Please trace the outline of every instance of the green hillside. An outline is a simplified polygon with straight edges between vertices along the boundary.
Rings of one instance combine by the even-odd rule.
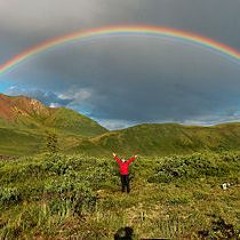
[[[80,143],[84,141],[84,137],[78,135],[74,135],[70,133],[64,134],[62,132],[55,129],[48,128],[34,129],[20,129],[16,128],[4,127],[0,127],[0,155],[7,156],[23,156],[23,155],[27,156],[35,154],[49,151],[48,145],[50,136],[56,136],[57,143],[56,145],[57,151],[61,152],[68,151],[74,147],[79,145]]]
[[[44,136],[39,134],[39,132],[29,131],[13,128],[6,128],[0,127],[0,155],[22,155],[27,154],[27,155],[38,152],[42,150],[43,150],[44,140],[45,140]]]
[[[0,126],[13,128],[20,129],[38,129],[41,133],[41,130],[52,129],[59,131],[66,134],[71,134],[83,136],[95,136],[107,132],[107,130],[91,119],[74,111],[70,109],[64,108],[50,108],[44,105],[40,102],[34,99],[29,98],[24,96],[18,96],[12,97],[0,94]]]
[[[82,138],[87,138],[91,136],[95,136],[107,132],[107,130],[89,118],[69,109],[63,108],[49,108],[38,101],[27,97],[22,96],[12,97],[0,94],[0,132],[1,136],[0,141],[0,155],[27,155],[44,151],[46,151],[46,147],[48,139],[48,135],[55,134],[58,139],[58,149],[62,151],[70,148],[82,142]]]
[[[40,103],[27,98],[16,98],[12,102],[10,97],[2,97],[0,104],[0,211],[0,239],[99,239],[108,240],[113,239],[114,234],[119,233],[126,227],[135,233],[132,239],[157,238],[178,240],[182,239],[239,239],[240,225],[239,211],[240,205],[239,187],[240,183],[239,173],[240,161],[240,123],[223,124],[211,127],[185,126],[178,124],[145,124],[115,131],[108,131],[89,118],[66,108],[50,109]],[[125,157],[138,153],[139,157],[131,166],[131,193],[127,195],[120,192],[120,183],[117,165],[111,154],[112,150]],[[222,189],[222,183],[227,183],[227,190]],[[3,103],[7,98],[7,104]]]
[[[106,132],[106,129],[101,126],[96,122],[91,119],[72,110],[64,108],[57,108],[44,122],[45,126],[57,129],[63,132],[64,133],[71,133],[75,135],[88,136],[94,136],[102,134]]]
[[[185,126],[177,124],[145,124],[121,130],[109,132],[91,139],[92,145],[88,145],[91,149],[94,145],[99,148],[117,151],[123,154],[126,154],[138,152],[142,154],[150,155],[159,154],[176,154],[191,153],[197,151],[218,151],[239,149],[240,143],[240,126],[239,122],[234,124],[226,124],[210,127],[189,126]]]
[[[95,155],[108,155],[113,151],[126,156],[130,154],[139,153],[145,155],[154,155],[183,154],[204,151],[214,151],[235,150],[239,149],[240,143],[240,123],[229,123],[210,127],[190,126],[186,126],[172,123],[166,124],[144,124],[116,131],[108,131],[93,120],[72,110],[65,108],[49,108],[37,101],[26,97],[9,97],[4,95],[0,95],[0,130],[1,134],[0,145],[0,154],[21,155],[41,152],[46,150],[47,139],[49,134],[55,134],[58,140],[58,150],[70,153],[80,153],[84,152]]]
[[[46,144],[46,140],[48,133],[56,133],[59,143],[59,150],[71,153],[80,153],[84,152],[95,155],[109,155],[113,150],[121,155],[128,156],[130,154],[139,153],[145,155],[154,155],[183,154],[206,151],[211,151],[238,150],[240,145],[240,124],[236,123],[232,124],[226,124],[210,127],[186,126],[175,124],[145,124],[121,130],[111,131],[101,134],[105,130],[92,121],[83,116],[83,124],[78,124],[79,118],[78,114],[70,110],[70,114],[63,115],[68,111],[63,109],[51,118],[47,119],[44,125],[38,128],[26,129],[9,128],[3,127],[0,131],[4,131],[4,138],[2,138],[0,148],[0,153],[13,153],[20,152],[24,154],[24,149],[26,149],[26,153],[37,152],[42,148],[38,146]],[[19,141],[12,145],[12,136]],[[64,121],[65,117],[69,120]],[[11,149],[15,149],[13,152]]]

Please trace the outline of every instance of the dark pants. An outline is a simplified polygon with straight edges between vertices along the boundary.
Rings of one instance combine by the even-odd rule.
[[[127,193],[131,192],[130,191],[129,179],[129,175],[121,175],[121,182],[122,188],[122,192],[125,192],[125,188],[127,188]]]

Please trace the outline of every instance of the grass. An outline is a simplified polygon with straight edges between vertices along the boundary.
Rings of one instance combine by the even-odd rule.
[[[108,131],[107,130],[98,124],[98,123],[91,119],[72,110],[65,108],[61,107],[61,108],[56,109],[56,111],[49,117],[45,120],[43,124],[46,126],[54,128],[61,132],[66,134],[68,133],[72,133],[76,135],[85,136],[89,137],[90,136],[96,136],[104,133]]]
[[[8,155],[25,155],[35,153],[40,153],[45,150],[47,134],[57,134],[57,136],[60,150],[70,153],[80,153],[84,152],[90,155],[101,156],[108,156],[112,151],[116,151],[121,155],[126,156],[130,153],[141,153],[142,155],[151,157],[154,155],[159,156],[177,154],[189,154],[197,152],[209,151],[214,152],[237,151],[240,144],[240,123],[225,124],[209,127],[187,126],[176,124],[145,124],[115,131],[108,131],[99,125],[94,121],[69,109],[60,108],[47,117],[37,116],[33,115],[27,118],[23,116],[18,124],[12,125],[0,125],[0,132],[1,136],[0,143],[0,153]]]
[[[227,124],[209,127],[189,126],[184,126],[179,124],[175,124],[144,124],[120,130],[108,132],[89,139],[89,143],[84,145],[84,150],[92,153],[93,149],[99,148],[98,152],[106,150],[116,149],[121,155],[126,155],[130,152],[138,152],[146,156],[160,155],[181,154],[189,154],[200,151],[208,151],[218,152],[230,150],[237,150],[240,143],[240,137],[239,130],[240,126],[238,123],[232,124]],[[80,143],[78,147],[74,146],[74,151],[82,149],[83,145]]]
[[[223,229],[215,233],[216,223],[216,218],[224,220],[225,225],[219,220],[218,222],[222,227],[231,223],[235,232],[235,239],[239,239],[236,234],[240,227],[240,195],[239,191],[240,181],[239,175],[240,159],[240,152],[209,153],[205,152],[179,156],[175,155],[159,158],[140,157],[131,167],[131,173],[133,177],[131,184],[131,191],[129,195],[120,192],[118,170],[116,164],[111,157],[96,158],[92,156],[84,154],[67,155],[58,153],[54,154],[42,154],[31,157],[23,157],[15,160],[0,162],[0,181],[1,185],[0,196],[0,239],[112,239],[116,232],[127,226],[131,227],[134,232],[134,239],[147,238],[194,239],[199,239],[201,231],[209,235],[204,239],[219,239],[215,237],[225,234]],[[224,191],[221,187],[222,182],[228,182],[232,185]]]
[[[0,150],[1,154],[11,155],[16,156],[35,153],[40,151],[42,150],[41,146],[45,143],[45,139],[40,135],[33,130],[32,131],[28,131],[19,129],[11,128],[0,128]]]

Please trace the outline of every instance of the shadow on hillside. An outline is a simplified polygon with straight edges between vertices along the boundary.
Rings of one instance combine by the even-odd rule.
[[[120,228],[114,235],[114,240],[133,240],[133,232],[134,232],[132,228],[130,227],[126,227],[124,228]]]

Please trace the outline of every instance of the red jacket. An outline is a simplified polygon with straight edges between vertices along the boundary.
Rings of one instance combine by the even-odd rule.
[[[119,166],[120,174],[123,175],[128,175],[129,173],[129,169],[128,169],[130,164],[137,158],[133,157],[132,157],[124,162],[116,156],[113,158],[115,159]]]

